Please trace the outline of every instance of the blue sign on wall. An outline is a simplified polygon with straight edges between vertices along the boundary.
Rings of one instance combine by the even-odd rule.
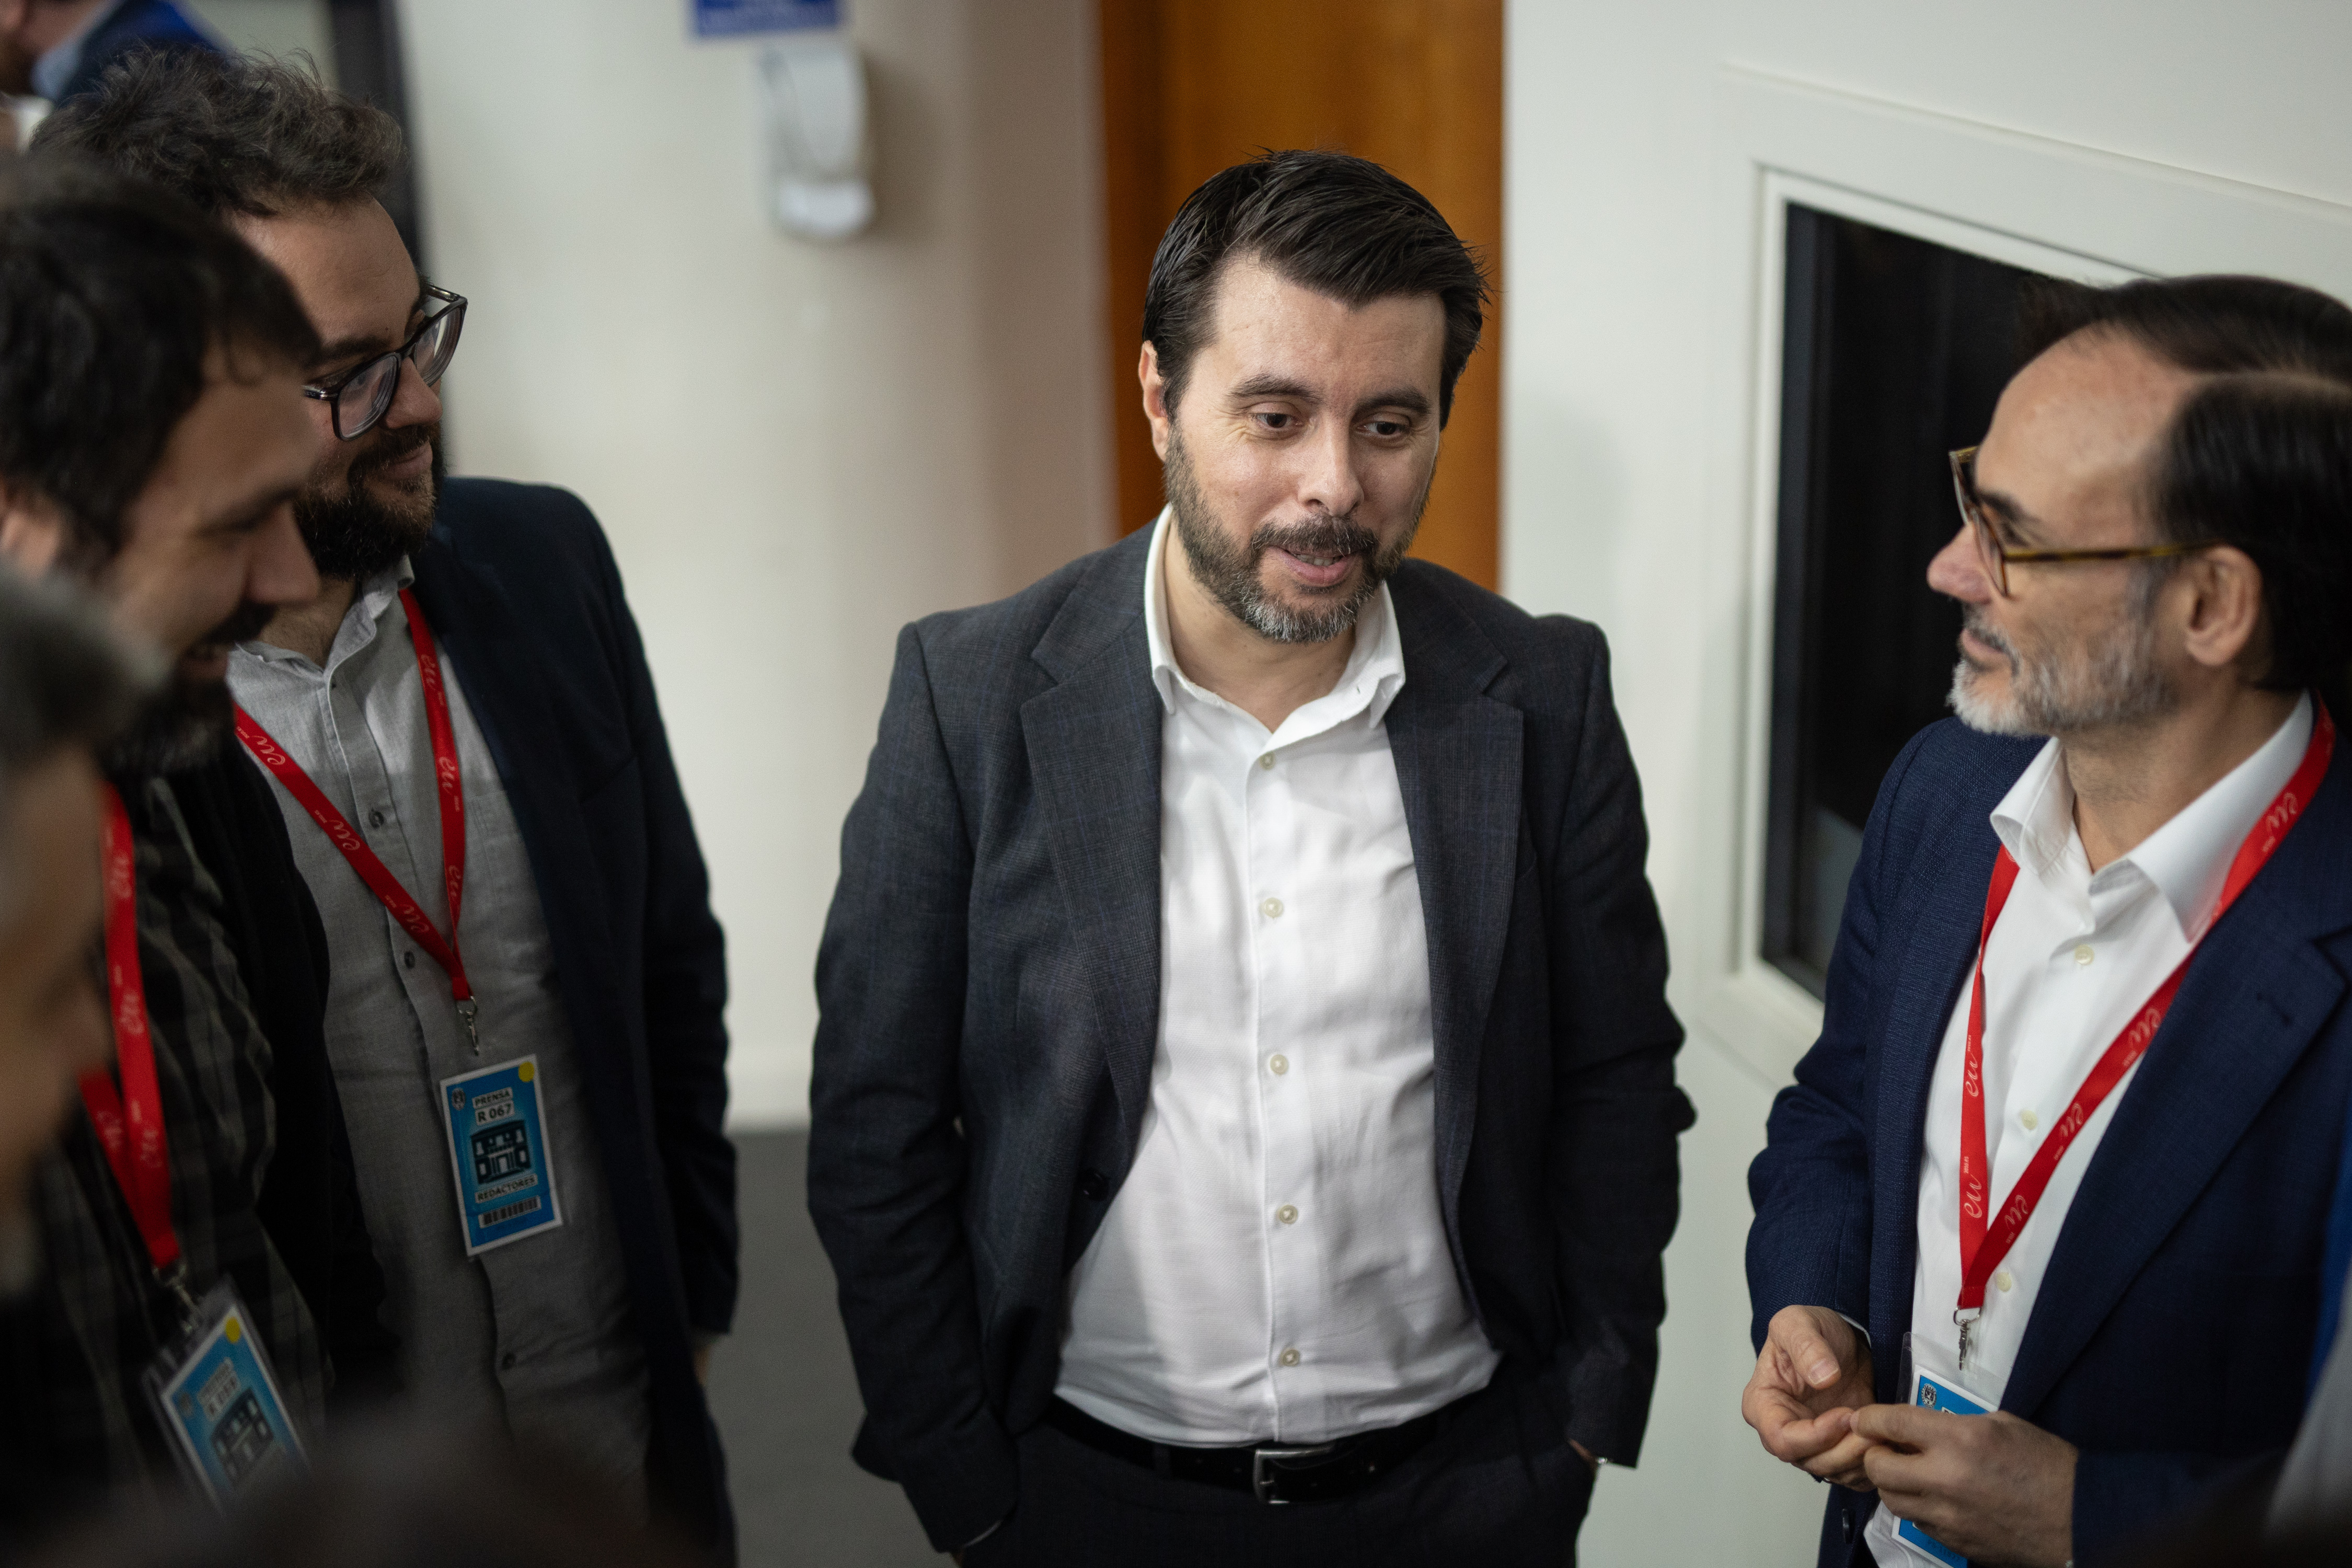
[[[837,26],[842,22],[843,0],[691,0],[696,35],[704,37],[728,37],[778,31]]]

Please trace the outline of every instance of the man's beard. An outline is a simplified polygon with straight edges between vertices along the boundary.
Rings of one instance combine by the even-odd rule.
[[[106,769],[114,775],[139,777],[174,773],[203,764],[216,756],[234,728],[234,700],[224,679],[190,676],[184,659],[174,662],[168,679],[149,701],[124,736],[108,749]],[[275,615],[272,605],[249,602],[198,641],[189,652],[202,657],[257,637]]]
[[[1385,550],[1374,531],[1349,515],[1320,514],[1304,522],[1262,524],[1244,545],[1235,545],[1212,511],[1180,438],[1172,436],[1165,467],[1165,482],[1180,540],[1196,580],[1233,616],[1269,640],[1287,644],[1324,643],[1352,628],[1363,606],[1405,559],[1427,500],[1426,488],[1415,507],[1411,527]],[[1269,598],[1262,585],[1261,564],[1266,552],[1276,548],[1309,557],[1361,556],[1364,565],[1359,584],[1346,599],[1297,610]]]
[[[436,424],[382,432],[382,443],[354,459],[346,472],[341,494],[329,496],[307,490],[294,503],[296,522],[321,577],[363,583],[388,570],[423,544],[433,522],[435,506],[446,476]],[[381,500],[368,489],[367,480],[385,468],[410,456],[421,445],[431,446],[430,487],[420,501],[410,497],[391,504]]]
[[[1977,638],[2007,657],[2011,672],[2009,700],[1992,699],[1979,689],[1980,672],[1964,657],[1956,665],[1948,701],[1965,725],[1985,733],[2021,736],[2064,735],[2131,723],[2165,714],[2174,707],[2177,694],[2157,659],[2151,611],[2160,574],[2143,572],[2113,633],[2095,641],[2080,639],[2055,658],[2023,659],[2008,638],[1985,622],[1978,606],[1967,606],[1963,623]]]

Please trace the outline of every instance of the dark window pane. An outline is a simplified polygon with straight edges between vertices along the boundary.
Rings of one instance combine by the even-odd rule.
[[[1789,206],[1764,957],[1819,995],[1864,823],[1885,768],[1917,730],[1942,716],[1956,655],[1958,608],[1926,587],[1926,565],[1958,528],[1946,453],[1980,439],[2012,365],[2019,290],[2031,274],[1979,257],[1794,204]]]

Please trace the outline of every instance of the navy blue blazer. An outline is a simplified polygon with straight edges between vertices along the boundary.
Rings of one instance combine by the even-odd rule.
[[[2352,768],[2340,749],[2315,798],[2262,872],[2202,942],[2171,1010],[2129,1086],[2068,1213],[2001,1405],[2079,1447],[2074,1531],[2078,1562],[2116,1547],[2227,1477],[2284,1453],[2300,1417],[2314,1334],[2328,1207],[2352,1086],[2352,1019],[2342,1005],[2352,953]],[[1870,1326],[1878,1400],[1891,1402],[1914,1292],[1916,1194],[1930,1077],[1948,1018],[1970,973],[1998,841],[1987,818],[2042,743],[1980,736],[1948,720],[1917,735],[1887,773],[1868,824],[1829,974],[1823,1032],[1771,1110],[1768,1146],[1749,1172],[1756,1216],[1747,1251],[1757,1345],[1774,1312],[1792,1303],[1830,1307]],[[1867,1563],[1858,1537],[1876,1498],[1832,1488],[1819,1561],[1824,1565]]]
[[[651,1375],[654,1435],[648,1466],[655,1501],[706,1546],[731,1557],[732,1527],[720,1447],[692,1365],[693,1332],[725,1333],[731,1321],[738,1280],[734,1150],[723,1132],[726,983],[721,931],[709,907],[707,872],[670,753],[646,658],[609,546],[593,515],[578,499],[557,489],[462,478],[447,481],[428,543],[415,558],[415,592],[476,715],[508,792],[534,871],[567,1014],[587,1077],[587,1094]]]
[[[1018,1503],[1016,1436],[1044,1417],[1058,1373],[1066,1279],[1127,1176],[1150,1102],[1160,991],[1161,700],[1151,679],[1143,610],[1148,530],[994,605],[930,617],[906,629],[866,785],[844,828],[841,879],[820,950],[808,1201],[834,1267],[867,1415],[856,1458],[902,1485],[936,1546],[967,1543]],[[1677,1217],[1676,1135],[1691,1119],[1672,1071],[1681,1032],[1664,1000],[1666,949],[1647,881],[1639,785],[1611,695],[1605,643],[1596,627],[1562,617],[1535,617],[1433,564],[1408,560],[1391,584],[1409,677],[1385,717],[1414,857],[1428,942],[1435,1084],[1434,1183],[1459,1283],[1490,1342],[1538,1377],[1569,1436],[1621,1463],[1639,1455],[1664,1306],[1661,1253]]]

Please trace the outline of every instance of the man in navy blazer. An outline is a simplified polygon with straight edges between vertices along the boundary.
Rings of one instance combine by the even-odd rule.
[[[1845,903],[1820,1039],[1777,1101],[1749,1183],[1757,1212],[1747,1255],[1759,1358],[1742,1410],[1772,1454],[1831,1481],[1822,1563],[2096,1561],[2213,1486],[2284,1451],[2304,1404],[2327,1215],[2352,1079],[2352,1021],[2342,1005],[2352,953],[2352,776],[2316,693],[2340,692],[2352,636],[2352,310],[2309,290],[2260,279],[2211,278],[2047,290],[1982,447],[1954,456],[1963,523],[1929,577],[1966,608],[1951,720],[1915,738],[1883,783]]]
[[[93,89],[108,68],[137,49],[219,51],[219,42],[192,21],[172,0],[0,0],[0,89],[17,95],[36,95],[60,105]]]
[[[833,1261],[867,1413],[856,1457],[902,1485],[934,1543],[974,1564],[1543,1563],[1570,1561],[1597,1463],[1636,1458],[1654,1374],[1664,1247],[1677,1210],[1675,1135],[1686,1124],[1636,781],[1595,627],[1525,612],[1406,551],[1435,463],[1447,398],[1477,335],[1484,285],[1475,262],[1427,200],[1372,164],[1338,153],[1278,153],[1213,176],[1180,211],[1155,262],[1139,373],[1172,498],[1159,523],[994,605],[931,617],[906,629],[866,787],[845,826],[841,879],[821,952],[809,1202]]]
[[[700,1384],[712,1342],[729,1329],[738,1281],[733,1152],[725,1135],[725,964],[704,868],[637,632],[606,540],[585,506],[560,489],[442,478],[437,384],[457,349],[467,302],[423,280],[375,194],[403,155],[398,128],[384,115],[270,61],[144,55],[45,122],[41,142],[178,191],[209,208],[284,272],[325,345],[306,387],[319,459],[294,511],[321,581],[317,600],[286,606],[230,659],[241,739],[269,771],[299,868],[319,902],[332,961],[326,1032],[412,1403],[445,1427],[484,1425],[570,1452],[627,1507],[670,1519],[718,1555],[732,1550],[723,1464]],[[469,1084],[480,1071],[523,1112],[524,1143],[490,1163],[458,1153]]]

